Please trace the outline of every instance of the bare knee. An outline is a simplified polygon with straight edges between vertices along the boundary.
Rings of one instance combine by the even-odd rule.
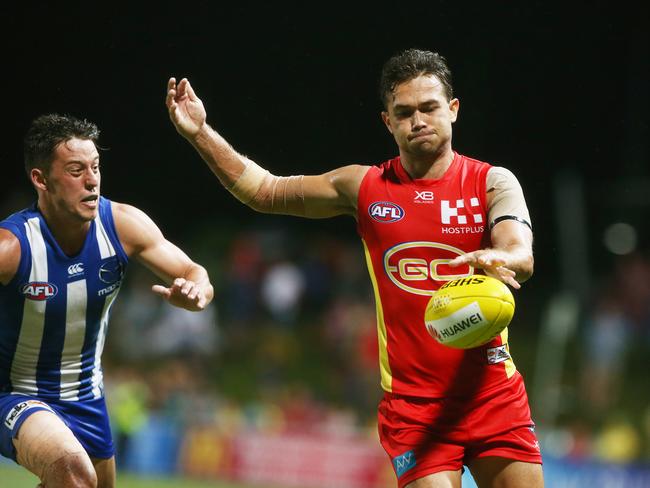
[[[43,488],[97,488],[97,476],[94,468],[88,456],[83,452],[76,452],[66,454],[45,468],[42,478]]]

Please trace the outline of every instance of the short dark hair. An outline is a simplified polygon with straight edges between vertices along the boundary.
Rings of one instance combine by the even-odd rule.
[[[24,138],[24,158],[25,168],[28,174],[34,168],[38,168],[48,172],[51,164],[55,148],[61,143],[74,138],[85,140],[91,140],[97,146],[100,131],[94,123],[68,115],[48,114],[40,116],[33,120]]]
[[[386,61],[382,69],[379,85],[379,95],[384,107],[388,109],[389,99],[396,86],[422,75],[435,75],[443,85],[445,94],[448,100],[453,99],[452,76],[446,60],[443,56],[435,52],[428,51],[411,48],[394,55]]]

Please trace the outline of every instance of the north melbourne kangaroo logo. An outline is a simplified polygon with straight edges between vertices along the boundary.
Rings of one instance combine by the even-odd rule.
[[[107,284],[113,284],[122,280],[124,270],[122,266],[118,259],[113,257],[101,264],[99,271],[99,279],[103,282]]]

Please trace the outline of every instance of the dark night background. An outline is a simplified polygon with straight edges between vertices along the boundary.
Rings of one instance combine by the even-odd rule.
[[[649,97],[648,28],[641,11],[625,8],[624,4],[583,3],[471,6],[443,2],[381,7],[319,5],[293,6],[197,2],[190,4],[79,4],[73,7],[50,4],[2,7],[4,47],[4,143],[0,151],[3,173],[0,203],[6,215],[32,191],[22,169],[22,137],[31,119],[45,112],[66,112],[95,121],[103,131],[100,141],[108,150],[102,154],[103,195],[143,208],[173,241],[184,247],[208,228],[226,241],[231,229],[247,225],[282,226],[306,232],[331,232],[357,239],[353,220],[345,218],[317,221],[256,215],[223,190],[192,148],[173,129],[163,105],[167,78],[188,76],[207,109],[209,122],[237,148],[277,174],[319,173],[344,164],[380,162],[397,154],[394,142],[381,123],[376,84],[383,61],[402,48],[416,47],[438,51],[448,58],[461,108],[454,134],[454,147],[461,153],[510,168],[522,182],[535,228],[536,278],[525,287],[532,296],[545,297],[559,286],[558,211],[553,201],[554,187],[566,170],[573,170],[586,190],[588,261],[595,277],[606,272],[611,255],[601,243],[605,227],[623,217],[638,229],[641,248],[647,248]]]
[[[603,243],[604,232],[612,223],[627,222],[637,231],[637,249],[648,258],[650,193],[650,31],[647,12],[623,2],[452,2],[347,4],[313,3],[292,7],[272,2],[262,5],[246,2],[219,3],[202,1],[186,3],[53,3],[4,4],[0,7],[3,75],[0,209],[4,216],[26,205],[34,196],[22,166],[22,137],[33,117],[50,112],[68,113],[94,121],[102,131],[102,193],[111,199],[133,204],[148,213],[171,240],[207,265],[228,257],[221,250],[243,227],[281,227],[293,234],[296,247],[327,233],[359,244],[353,220],[344,217],[319,221],[256,214],[225,192],[190,145],[178,135],[169,120],[164,102],[168,77],[188,77],[207,108],[208,120],[234,147],[278,175],[320,173],[348,163],[375,164],[397,155],[395,143],[381,122],[377,83],[383,61],[408,46],[437,51],[446,57],[453,74],[455,95],[460,99],[460,116],[454,127],[454,148],[463,154],[512,169],[523,185],[535,231],[536,276],[518,292],[520,323],[533,325],[518,339],[522,370],[531,370],[535,359],[536,333],[549,298],[560,289],[575,288],[579,294],[595,290],[597,282],[610,280],[617,258]],[[637,369],[648,371],[645,351]],[[635,390],[647,405],[647,388]],[[541,366],[549,349],[540,348]],[[555,191],[570,181],[563,195]]]
[[[21,138],[31,118],[46,112],[65,112],[95,120],[102,130],[101,143],[110,150],[103,154],[103,193],[111,198],[132,203],[148,212],[174,240],[182,242],[188,222],[227,229],[229,222],[257,217],[222,190],[190,146],[173,131],[163,103],[167,77],[189,77],[207,107],[209,120],[234,146],[278,174],[317,173],[348,163],[378,163],[396,154],[394,143],[380,121],[376,82],[383,61],[398,50],[412,46],[439,51],[448,58],[462,110],[454,132],[454,148],[468,155],[508,167],[517,174],[525,190],[535,225],[539,275],[554,266],[554,226],[549,204],[555,173],[572,167],[605,199],[608,182],[648,178],[648,27],[641,14],[617,4],[570,4],[554,7],[545,2],[529,2],[524,5],[452,6],[445,2],[381,7],[314,5],[290,8],[277,5],[195,3],[184,4],[77,5],[71,8],[53,4],[1,7],[4,30],[4,141],[0,154],[3,171],[2,201],[10,190],[31,191],[22,171]],[[336,219],[317,223],[281,218],[283,222],[336,230],[347,224],[351,238],[355,238],[353,223]]]

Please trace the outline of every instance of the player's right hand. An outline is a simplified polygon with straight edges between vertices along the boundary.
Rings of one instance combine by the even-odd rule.
[[[206,123],[206,112],[202,102],[196,95],[188,80],[184,78],[177,84],[176,79],[172,77],[168,80],[166,102],[171,121],[182,136],[189,139],[197,135]]]
[[[511,286],[516,289],[520,289],[521,285],[516,279],[516,273],[507,266],[506,254],[497,250],[491,249],[480,249],[482,250],[473,251],[457,257],[447,263],[452,267],[456,267],[464,264],[468,264],[473,267],[483,269],[487,275],[495,278]]]
[[[181,278],[176,278],[172,284],[168,287],[161,285],[152,285],[152,291],[161,296],[171,304],[177,307],[192,311],[199,311],[204,310],[209,301],[206,297],[205,285]],[[208,281],[209,292],[212,293],[212,288]]]

